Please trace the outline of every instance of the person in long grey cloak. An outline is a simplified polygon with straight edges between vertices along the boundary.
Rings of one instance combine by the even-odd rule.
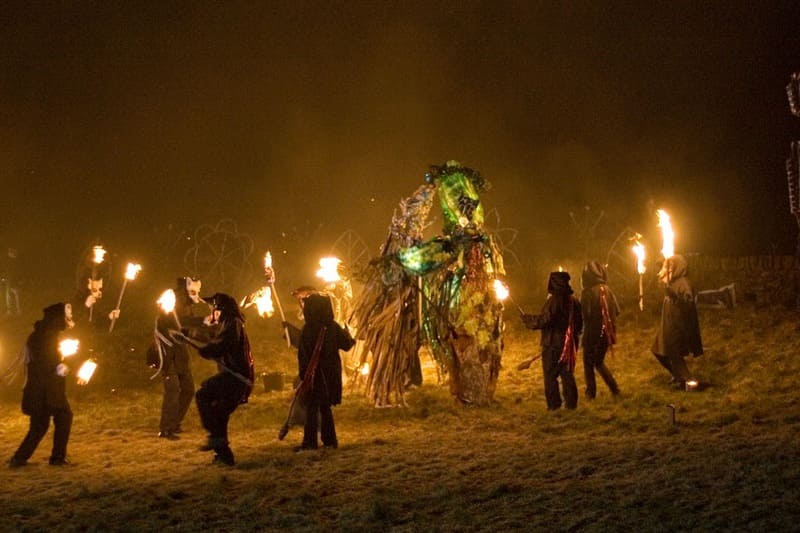
[[[703,354],[703,348],[693,286],[688,276],[688,264],[686,258],[680,255],[674,255],[665,261],[658,278],[665,284],[665,295],[662,307],[660,327],[652,347],[652,352],[660,364],[671,373],[673,384],[680,388],[684,388],[686,381],[691,380],[691,375],[684,357],[690,354],[697,357]]]

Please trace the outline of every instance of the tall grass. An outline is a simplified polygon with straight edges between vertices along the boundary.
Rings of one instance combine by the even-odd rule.
[[[299,443],[301,430],[295,427],[283,443],[276,438],[290,399],[294,356],[281,342],[277,329],[256,321],[248,322],[259,370],[287,372],[286,389],[266,394],[261,387],[231,418],[231,441],[238,463],[233,469],[210,465],[211,455],[195,450],[205,437],[193,407],[179,442],[156,439],[161,396],[159,380],[149,381],[141,350],[147,332],[121,323],[111,339],[97,335],[97,350],[103,352],[103,370],[87,388],[69,390],[75,417],[68,455],[75,465],[62,469],[46,465],[52,434],[48,433],[27,468],[0,470],[0,529],[4,531],[152,531],[156,530],[293,531],[345,530],[374,531],[642,530],[646,531],[719,530],[797,531],[800,515],[800,411],[797,391],[800,368],[797,313],[778,309],[760,310],[745,307],[730,311],[701,311],[701,326],[707,354],[688,362],[703,390],[691,393],[674,390],[649,350],[656,329],[652,313],[622,320],[619,343],[607,360],[623,391],[615,400],[600,380],[597,400],[580,399],[578,410],[546,412],[540,366],[517,372],[516,364],[538,351],[539,333],[523,329],[510,312],[505,350],[495,403],[483,409],[457,405],[429,367],[425,385],[408,393],[408,407],[375,409],[357,388],[346,388],[345,402],[334,410],[341,448],[296,454],[290,448]],[[2,389],[0,404],[0,455],[7,461],[27,430],[27,418],[19,413],[19,384]],[[193,362],[198,382],[213,371],[211,364],[198,358]],[[676,423],[670,424],[668,404],[674,406]],[[582,365],[575,374],[582,394]]]

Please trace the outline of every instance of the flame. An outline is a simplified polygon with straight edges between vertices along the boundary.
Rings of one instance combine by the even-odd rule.
[[[272,301],[271,290],[269,287],[263,287],[258,293],[254,301],[260,316],[265,317],[269,317],[273,315],[274,309]]]
[[[369,373],[370,367],[369,363],[365,362],[359,371],[362,376],[367,376]]]
[[[325,257],[318,260],[321,268],[316,272],[316,276],[320,278],[327,283],[334,283],[341,280],[341,278],[338,272],[338,267],[341,262],[341,260],[335,257]]]
[[[98,245],[93,247],[93,262],[97,264],[101,264],[104,260],[104,258],[107,252],[102,246]]]
[[[129,280],[134,280],[142,269],[141,265],[133,263],[128,263],[126,269],[125,278]]]
[[[78,383],[82,385],[88,383],[92,377],[98,365],[94,360],[90,359],[84,362],[79,369],[77,373]]]
[[[271,254],[268,250],[265,255],[264,261],[264,265],[265,269],[271,269],[272,267],[272,258]]]
[[[558,272],[563,272],[563,268],[560,264],[558,267]]]
[[[174,311],[176,302],[176,295],[172,289],[168,289],[162,293],[157,302],[157,303],[165,313],[169,313]]]
[[[659,220],[658,226],[662,229],[662,236],[663,246],[661,251],[665,259],[668,259],[674,255],[674,232],[671,223],[669,214],[660,208],[657,212]]]
[[[495,292],[496,298],[500,301],[506,300],[509,296],[509,290],[507,286],[499,279],[495,279],[493,283],[493,288]]]
[[[645,263],[644,264],[645,256],[645,249],[643,244],[638,241],[638,233],[637,238],[632,248],[633,252],[637,259],[637,270],[638,274],[644,274],[646,270]]]
[[[69,357],[77,353],[79,346],[79,340],[75,339],[69,338],[63,340],[59,342],[58,350],[62,357],[63,358]]]

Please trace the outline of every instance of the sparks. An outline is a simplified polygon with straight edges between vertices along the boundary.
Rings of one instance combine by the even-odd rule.
[[[674,255],[674,241],[675,235],[671,223],[670,217],[668,213],[662,209],[657,210],[659,221],[658,225],[662,231],[662,236],[663,246],[661,251],[665,259],[668,259]]]

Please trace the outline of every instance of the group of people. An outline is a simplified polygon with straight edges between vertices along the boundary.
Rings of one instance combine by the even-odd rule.
[[[177,440],[181,431],[181,423],[194,400],[203,426],[209,437],[199,450],[214,452],[213,463],[232,466],[236,461],[229,444],[228,425],[231,416],[238,406],[247,402],[254,385],[254,365],[243,314],[236,300],[228,294],[216,293],[212,297],[200,298],[200,280],[179,277],[174,291],[176,296],[174,312],[162,313],[156,321],[153,346],[148,350],[147,361],[162,376],[163,390],[159,438]],[[55,429],[49,464],[58,466],[69,465],[66,452],[73,416],[66,394],[66,377],[69,372],[59,351],[59,333],[74,326],[71,303],[57,303],[44,308],[44,317],[37,322],[25,345],[26,382],[23,389],[22,412],[30,417],[29,431],[8,464],[12,467],[20,467],[26,464],[47,432],[52,418]],[[342,402],[342,367],[339,350],[349,350],[355,343],[350,333],[335,322],[331,297],[309,290],[300,300],[305,325],[292,337],[298,350],[298,366],[300,381],[296,394],[301,395],[306,412],[303,440],[297,451],[317,448],[320,432],[323,446],[336,448],[338,444],[331,407]],[[202,383],[196,392],[190,364],[190,346],[202,357],[216,362],[219,372]],[[195,315],[193,305],[202,301],[210,305],[212,309],[210,316]]]
[[[583,350],[583,364],[587,399],[594,399],[597,393],[596,372],[603,379],[613,396],[620,394],[618,383],[605,363],[606,354],[616,343],[617,320],[620,310],[615,294],[608,285],[607,267],[596,261],[586,262],[582,274],[582,291],[579,299],[573,295],[569,272],[551,272],[548,281],[548,296],[540,314],[522,314],[521,318],[527,328],[541,331],[541,356],[545,397],[548,410],[557,410],[563,405],[569,409],[576,409],[578,402],[578,391],[574,376],[579,342]],[[682,255],[673,255],[664,262],[658,277],[665,287],[660,326],[651,350],[657,360],[670,374],[672,382],[680,389],[692,378],[684,357],[690,354],[698,357],[703,351],[693,287],[688,277],[688,263]]]
[[[156,322],[153,346],[147,360],[162,375],[163,391],[159,438],[178,440],[182,421],[194,399],[208,438],[201,450],[214,451],[214,464],[235,465],[234,455],[229,445],[228,422],[238,406],[247,401],[254,385],[254,365],[242,312],[234,297],[220,292],[201,300],[199,279],[177,278],[175,312],[162,314]],[[615,396],[621,391],[604,359],[616,343],[617,319],[620,311],[616,296],[607,283],[607,270],[599,261],[589,261],[583,269],[581,298],[574,297],[568,272],[551,272],[548,281],[548,296],[540,314],[521,314],[527,328],[541,330],[542,364],[546,404],[549,410],[578,407],[578,391],[574,376],[579,343],[582,348],[587,399],[597,397],[596,372]],[[317,449],[320,436],[324,447],[337,448],[338,442],[331,407],[342,402],[342,366],[340,352],[349,350],[355,343],[348,330],[336,322],[330,296],[309,289],[298,296],[305,324],[299,329],[286,322],[282,323],[298,351],[298,384],[295,394],[302,399],[306,409],[303,440],[297,451]],[[44,308],[44,317],[36,323],[25,345],[26,382],[23,391],[22,412],[30,417],[30,429],[8,464],[13,467],[24,466],[48,430],[51,417],[55,426],[50,465],[68,465],[66,452],[73,416],[66,395],[65,378],[68,372],[59,352],[58,339],[60,332],[74,325],[71,304],[57,303]],[[687,259],[677,254],[666,260],[658,278],[666,285],[660,327],[652,350],[659,363],[670,372],[673,381],[681,387],[691,377],[684,358],[690,354],[697,356],[703,353],[693,289],[687,274]],[[217,362],[218,372],[195,389],[190,366],[190,346],[203,358]],[[210,316],[194,315],[193,305],[203,300],[213,308]]]

